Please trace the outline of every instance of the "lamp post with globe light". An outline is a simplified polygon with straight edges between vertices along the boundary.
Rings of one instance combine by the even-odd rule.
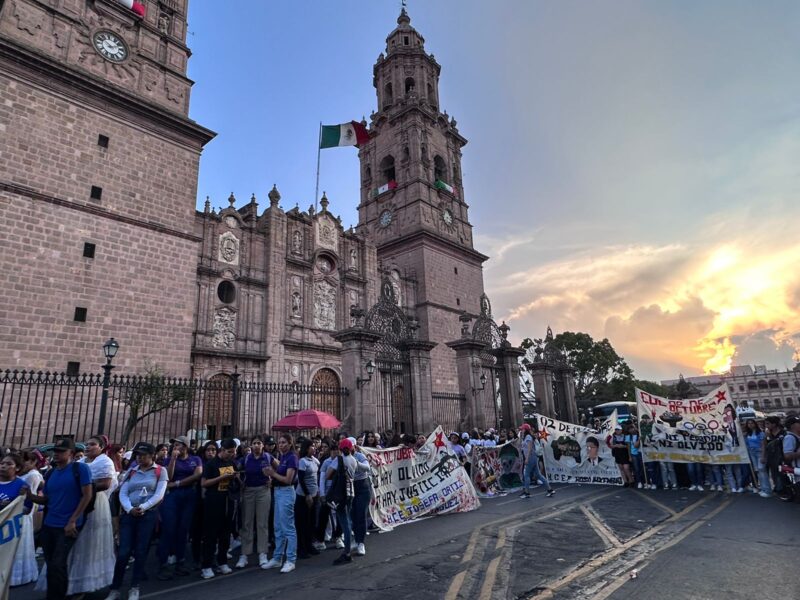
[[[104,434],[105,430],[108,399],[108,392],[110,384],[110,375],[113,368],[112,362],[119,349],[119,343],[112,337],[103,344],[103,352],[106,359],[106,363],[102,367],[104,371],[103,383],[98,428],[98,434]]]

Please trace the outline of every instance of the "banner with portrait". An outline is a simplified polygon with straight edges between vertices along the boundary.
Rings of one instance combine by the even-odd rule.
[[[623,485],[623,480],[610,449],[604,440],[612,433],[616,419],[615,413],[596,431],[582,426],[564,422],[541,415],[536,415],[540,437],[543,447],[545,475],[551,483],[577,483],[611,485]]]
[[[492,447],[480,446],[473,446],[471,453],[471,478],[477,494],[482,497],[492,497],[506,494],[522,488],[523,461],[520,449],[520,440],[516,439],[501,445]]]
[[[728,390],[727,385],[722,385],[703,397],[691,399],[666,399],[636,388],[637,407],[639,415],[643,457],[645,461],[660,461],[690,463],[725,464],[748,463],[749,459],[745,443]]]
[[[361,448],[370,462],[373,497],[370,504],[370,514],[375,525],[384,530],[388,530],[421,517],[452,512],[465,512],[478,509],[480,502],[470,479],[439,425],[419,450],[410,447],[398,447],[386,449]]]

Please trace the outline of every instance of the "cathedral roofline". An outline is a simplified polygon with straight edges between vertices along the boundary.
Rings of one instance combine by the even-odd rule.
[[[462,246],[432,231],[422,230],[396,238],[382,244],[376,244],[379,253],[387,252],[397,246],[408,248],[410,243],[417,242],[424,244],[426,240],[430,240],[436,245],[443,246],[456,252],[458,256],[467,256],[480,264],[489,259],[489,256],[483,254],[473,249]]]

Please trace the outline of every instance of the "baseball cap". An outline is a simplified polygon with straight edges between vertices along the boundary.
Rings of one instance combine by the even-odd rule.
[[[149,443],[145,442],[138,442],[134,447],[132,451],[134,455],[140,454],[144,454],[155,455],[156,451],[155,446]]]
[[[465,432],[461,434],[461,439],[464,440],[469,440],[470,438],[469,434]]]
[[[457,431],[452,431],[448,434],[448,438],[453,436],[460,437]]]
[[[75,444],[73,440],[69,438],[65,438],[59,440],[54,444],[53,449],[54,452],[68,451],[69,450],[75,451]]]
[[[186,436],[177,436],[177,437],[170,440],[170,443],[173,444],[178,443],[182,444],[188,448],[190,445],[190,441],[188,437]]]
[[[800,418],[796,416],[790,416],[785,419],[784,423],[784,427],[788,429],[790,427],[796,423],[800,422]]]
[[[520,426],[520,430],[524,430],[529,431],[531,430],[531,428],[530,424],[526,423],[524,423]]]
[[[353,447],[355,447],[357,444],[357,439],[351,436],[347,438],[346,439],[350,441]]]
[[[345,438],[339,441],[339,449],[342,450],[346,449],[351,450],[353,449],[353,444],[351,440],[351,438]]]
[[[276,443],[274,438],[271,436],[265,436],[264,440],[264,444],[267,445],[273,445]]]

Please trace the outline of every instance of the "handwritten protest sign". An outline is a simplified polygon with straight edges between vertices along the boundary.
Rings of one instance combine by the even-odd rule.
[[[519,447],[521,443],[518,439],[493,447],[473,446],[471,454],[471,476],[473,484],[479,496],[486,497],[492,497],[520,489],[522,485],[522,477],[523,461]]]
[[[642,425],[642,449],[644,461],[692,462],[718,464],[749,463],[748,454],[727,386],[723,385],[703,397],[694,399],[666,399],[636,388],[637,407]],[[645,415],[650,418],[642,420]]]
[[[605,442],[606,438],[613,430],[613,425],[616,420],[615,416],[604,423],[599,432],[585,427],[560,421],[541,415],[536,415],[544,450],[545,475],[550,482],[563,483],[578,483],[616,485],[622,485],[623,481],[610,449]]]
[[[439,426],[427,439],[426,444],[417,452],[413,448],[399,447],[382,450],[378,449],[362,448],[371,465],[371,480],[373,491],[373,498],[370,505],[370,512],[373,522],[382,529],[389,530],[423,516],[453,512],[464,512],[476,509],[481,505],[470,479]]]

